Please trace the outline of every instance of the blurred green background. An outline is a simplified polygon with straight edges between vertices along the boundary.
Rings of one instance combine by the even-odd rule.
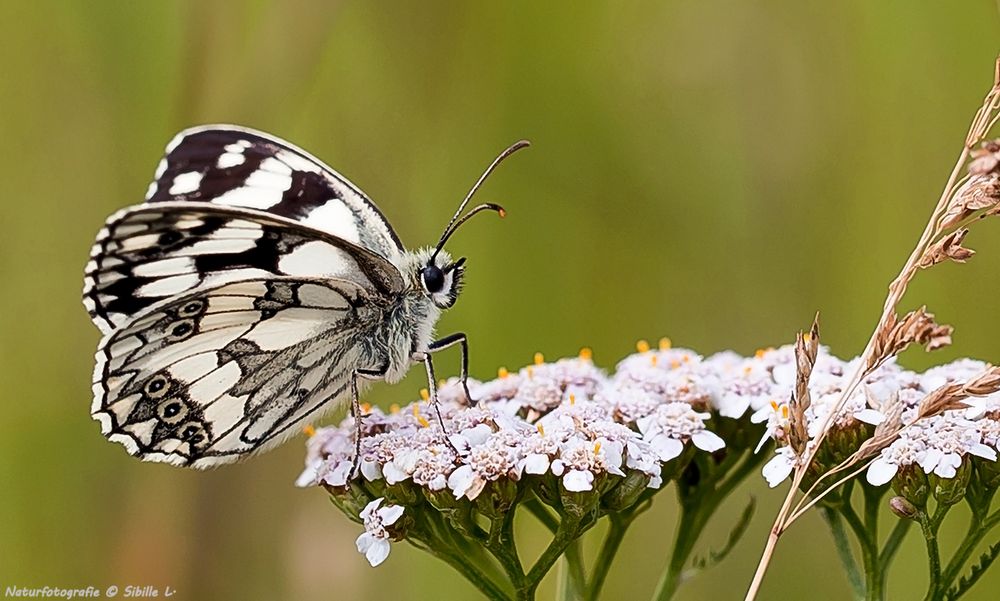
[[[171,585],[182,599],[466,599],[476,592],[443,564],[402,544],[379,570],[370,568],[352,547],[359,529],[332,508],[321,491],[292,488],[304,454],[302,439],[240,465],[203,473],[140,463],[103,439],[89,415],[92,354],[99,337],[78,300],[90,243],[108,213],[141,200],[165,143],[181,128],[208,121],[241,123],[285,137],[326,160],[375,198],[409,247],[434,242],[459,199],[498,150],[524,136],[535,145],[505,164],[480,193],[480,200],[503,201],[510,214],[504,222],[482,218],[457,235],[449,249],[470,257],[467,291],[439,328],[470,333],[473,376],[489,378],[498,366],[519,367],[537,350],[556,358],[588,344],[605,367],[631,351],[636,339],[664,336],[703,353],[784,343],[822,309],[825,340],[842,357],[859,352],[880,310],[885,287],[909,252],[960,148],[968,121],[990,83],[1000,24],[996,5],[986,0],[959,3],[851,0],[831,3],[698,1],[588,3],[334,2],[6,2],[0,2],[0,375],[0,586]],[[927,305],[956,329],[955,346],[930,358],[912,351],[903,362],[919,368],[960,355],[1000,360],[995,303],[1000,290],[1000,230],[987,221],[967,241],[981,254],[967,266],[946,265],[921,277],[906,302]],[[849,593],[824,525],[810,514],[781,543],[761,598],[844,599]],[[749,495],[757,495],[761,506],[746,539],[720,567],[685,584],[678,599],[741,599],[781,495],[753,477],[710,527],[701,549],[720,545]],[[607,599],[648,597],[661,570],[676,511],[668,492],[630,533],[607,586]],[[921,539],[913,532],[890,579],[893,599],[922,597],[926,571]],[[416,369],[404,384],[376,387],[367,398],[384,404],[413,398],[423,378]],[[1000,581],[998,568],[968,598],[992,599]],[[447,354],[436,363],[443,375],[457,372],[458,355]],[[945,543],[955,541],[963,519],[953,518]],[[541,541],[523,524],[530,549]]]

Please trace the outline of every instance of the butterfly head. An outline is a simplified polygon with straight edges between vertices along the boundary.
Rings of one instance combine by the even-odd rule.
[[[420,265],[417,277],[423,290],[436,306],[442,309],[450,308],[454,304],[461,289],[465,258],[452,262],[449,256],[443,249],[445,244],[458,228],[475,215],[484,211],[494,211],[501,217],[505,217],[505,210],[500,205],[492,203],[484,203],[474,207],[463,215],[463,211],[476,191],[498,164],[514,152],[528,146],[529,142],[522,140],[512,145],[498,155],[480,177],[466,196],[449,222],[441,236],[437,245]]]
[[[461,290],[464,270],[465,257],[453,262],[447,253],[439,251],[428,255],[426,260],[420,263],[416,275],[418,281],[423,292],[438,308],[447,309],[454,305]]]

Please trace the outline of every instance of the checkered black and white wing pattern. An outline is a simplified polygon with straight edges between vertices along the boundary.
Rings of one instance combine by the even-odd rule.
[[[354,283],[340,280],[308,278],[258,278],[202,289],[170,298],[146,309],[103,338],[96,356],[92,413],[108,439],[123,444],[130,453],[142,459],[198,468],[232,462],[281,442],[288,435],[295,433],[307,417],[312,419],[350,393],[351,374],[363,359],[361,338],[370,335],[370,325],[364,314],[366,290]]]
[[[311,155],[287,142],[257,131],[230,125],[210,125],[184,130],[169,143],[147,194],[147,202],[154,203],[186,200],[252,208],[295,220],[343,239],[393,260],[403,252],[401,242],[381,212],[367,196],[345,178]]]
[[[125,209],[111,217],[99,234],[86,269],[83,300],[95,324],[106,334],[154,303],[201,287],[253,278],[281,276],[319,277],[323,276],[350,281],[370,291],[385,295],[397,293],[403,286],[402,278],[394,264],[381,255],[341,238],[292,220],[257,210],[196,201],[148,203]]]

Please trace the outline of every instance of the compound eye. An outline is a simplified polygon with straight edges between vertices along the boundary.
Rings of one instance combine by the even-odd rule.
[[[421,276],[423,285],[426,291],[432,294],[441,292],[444,286],[445,280],[444,274],[440,268],[434,265],[427,265],[421,271]]]

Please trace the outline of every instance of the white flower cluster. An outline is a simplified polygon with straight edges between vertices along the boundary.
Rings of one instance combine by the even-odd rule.
[[[355,438],[356,422],[348,416],[339,426],[319,428],[309,440],[305,469],[295,483],[301,487],[319,485],[346,489],[353,480],[391,485],[406,482],[458,499],[475,500],[492,482],[541,477],[558,479],[563,490],[573,493],[593,491],[601,480],[633,473],[645,476],[650,489],[662,486],[664,469],[688,448],[712,453],[723,449],[727,442],[708,428],[727,419],[742,419],[741,429],[752,423],[767,425],[757,450],[770,438],[778,442],[774,457],[762,469],[767,482],[774,487],[790,475],[798,458],[788,445],[789,401],[796,381],[793,346],[758,351],[752,358],[726,351],[704,359],[690,350],[672,348],[665,339],[656,350],[640,342],[639,351],[623,360],[611,376],[594,366],[586,349],[577,357],[545,363],[539,354],[533,364],[513,373],[501,368],[497,378],[487,382],[468,381],[469,389],[477,403],[471,407],[457,378],[441,384],[438,394],[443,430],[427,394],[423,400],[387,410],[365,407],[360,445]],[[867,478],[874,485],[890,481],[900,467],[911,463],[945,478],[953,475],[965,454],[995,459],[1000,437],[1000,394],[970,401],[968,410],[951,411],[908,428],[870,467]],[[890,403],[899,398],[904,404],[903,423],[914,416],[916,406],[927,393],[948,382],[965,381],[987,368],[982,362],[963,360],[918,374],[888,363],[869,376],[848,400],[835,423],[840,430],[880,423]],[[810,381],[812,403],[805,413],[810,436],[815,437],[856,364],[835,358],[821,347]],[[359,545],[370,559],[383,559],[388,545],[384,530],[373,522],[377,506],[363,516],[367,531]],[[379,518],[387,525],[395,513]],[[355,449],[360,446],[359,462],[355,463]]]
[[[624,476],[628,469],[647,475],[650,488],[661,486],[661,466],[679,456],[687,443],[707,452],[719,451],[726,443],[706,428],[719,378],[709,364],[691,351],[669,349],[665,343],[660,350],[645,350],[624,360],[611,379],[593,364],[587,351],[579,357],[544,363],[539,356],[535,363],[513,374],[501,369],[498,379],[483,383],[469,380],[470,391],[477,404],[470,407],[456,378],[444,383],[439,390],[439,405],[445,428],[440,429],[433,404],[427,399],[385,412],[374,407],[364,416],[359,467],[360,477],[368,481],[383,480],[389,485],[408,480],[432,491],[450,490],[455,498],[475,499],[490,482],[504,478],[516,481],[528,475],[554,474],[568,492],[592,491],[596,479],[605,475]],[[354,419],[347,418],[337,427],[319,429],[309,441],[306,468],[296,483],[300,486],[323,484],[344,488],[352,477],[356,444]]]
[[[687,444],[711,453],[724,448],[725,441],[705,426],[712,415],[736,419],[752,414],[754,422],[768,421],[768,435],[779,437],[788,411],[784,405],[795,379],[792,347],[759,351],[749,359],[728,351],[704,358],[690,350],[673,348],[664,340],[656,350],[640,342],[639,352],[622,360],[611,377],[593,365],[587,351],[579,357],[545,363],[541,359],[513,374],[501,369],[497,379],[487,382],[469,381],[469,390],[478,403],[470,408],[457,379],[444,383],[438,393],[445,430],[439,426],[433,405],[427,399],[385,412],[375,407],[364,416],[359,475],[367,481],[384,480],[389,486],[407,480],[433,491],[449,489],[456,498],[475,499],[490,481],[551,473],[561,479],[566,491],[592,491],[594,480],[606,474],[621,476],[629,469],[648,475],[650,488],[661,486],[661,467],[679,456]],[[322,428],[309,440],[306,467],[296,483],[301,487],[322,484],[344,488],[352,477],[356,444],[354,419],[346,418],[338,427]],[[824,353],[818,361],[813,383],[825,383],[816,394],[832,394],[846,366]],[[861,405],[854,414],[869,422],[881,416]]]
[[[933,473],[945,478],[953,477],[964,456],[973,455],[991,460],[997,460],[997,436],[1000,432],[1000,394],[967,400],[968,409],[947,411],[935,417],[916,421],[917,406],[929,393],[946,384],[964,382],[982,373],[989,365],[976,360],[962,359],[949,364],[933,368],[921,374],[903,369],[893,363],[887,363],[868,376],[848,399],[835,422],[836,428],[847,429],[865,424],[877,425],[885,419],[885,412],[896,399],[902,404],[902,423],[908,425],[893,443],[883,450],[867,471],[867,481],[874,486],[889,483],[902,466],[917,465],[927,474]],[[758,449],[770,438],[778,442],[775,455],[763,468],[763,475],[771,487],[777,486],[790,475],[798,459],[792,448],[786,444],[790,415],[788,403],[795,383],[794,348],[788,346],[760,353],[761,367],[771,375],[770,387],[762,387],[773,400],[757,408],[751,421],[768,424]],[[809,437],[815,438],[838,400],[848,377],[855,371],[857,360],[843,361],[831,355],[822,346],[809,383],[812,402],[805,414]]]
[[[874,485],[882,485],[892,480],[902,467],[917,466],[926,474],[935,474],[942,478],[953,478],[966,457],[974,456],[993,461],[997,460],[1000,447],[1000,393],[966,399],[967,409],[951,410],[930,418],[915,420],[916,407],[924,395],[947,384],[963,383],[982,373],[989,366],[983,362],[969,359],[962,359],[934,368],[914,377],[918,385],[899,398],[904,402],[903,421],[906,426],[895,441],[882,451],[869,467],[866,474],[867,481]]]

